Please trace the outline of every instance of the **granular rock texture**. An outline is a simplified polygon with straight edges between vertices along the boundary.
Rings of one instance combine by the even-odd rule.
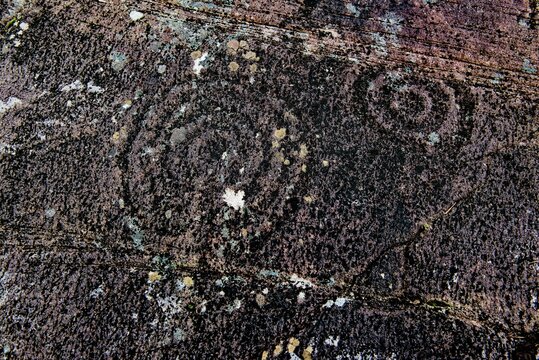
[[[5,359],[154,359],[536,359],[539,355],[539,30],[537,1],[357,0],[199,0],[89,0],[67,1],[0,0],[0,310],[0,345]]]

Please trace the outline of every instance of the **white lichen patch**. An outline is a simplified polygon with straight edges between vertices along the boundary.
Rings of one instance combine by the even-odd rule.
[[[173,333],[173,339],[175,343],[177,343],[185,340],[185,332],[180,328],[176,328]]]
[[[76,80],[76,81],[64,86],[59,90],[62,92],[69,92],[75,90],[80,91],[78,90],[83,90],[85,87],[80,80]]]
[[[296,274],[292,274],[290,278],[290,280],[293,284],[295,286],[299,288],[304,288],[302,289],[314,287],[314,284],[310,281],[309,280],[298,277]]]
[[[347,3],[346,6],[347,11],[352,14],[359,17],[360,13],[355,5],[351,3]]]
[[[238,299],[235,299],[234,302],[226,307],[226,311],[230,313],[237,310],[241,308],[242,305],[242,301]]]
[[[352,300],[347,298],[341,297],[340,297],[334,300],[329,300],[321,307],[326,308],[330,308],[334,306],[338,307],[342,307],[348,302]]]
[[[95,289],[90,292],[90,298],[95,299],[104,295],[104,292],[103,285],[100,285],[99,287]]]
[[[10,110],[19,106],[22,105],[22,100],[16,97],[9,97],[5,102],[0,100],[0,115],[1,115],[9,110]]]
[[[88,93],[102,93],[106,90],[105,89],[99,86],[94,85],[93,81],[89,81],[87,85],[87,89]]]
[[[338,335],[337,337],[329,336],[324,342],[325,345],[337,347],[339,343],[340,339],[340,338]]]
[[[170,295],[172,296],[164,297],[157,297],[156,300],[163,313],[167,316],[171,316],[181,312],[181,302],[176,295]]]
[[[205,62],[208,57],[208,54],[209,53],[205,52],[195,59],[193,59],[194,63],[193,67],[193,71],[196,75],[200,75],[201,72],[204,67],[201,63]],[[192,56],[193,58],[196,56]]]
[[[162,75],[166,73],[167,67],[166,65],[162,64],[160,65],[158,65],[157,70],[158,73]]]
[[[228,187],[222,197],[223,200],[227,205],[235,210],[239,210],[243,208],[245,206],[244,197],[244,191],[240,190],[236,192],[233,190],[229,188]]]
[[[0,154],[4,154],[15,155],[16,153],[17,147],[14,145],[12,145],[4,143],[0,143]]]
[[[141,12],[134,10],[132,11],[131,11],[129,15],[131,20],[133,21],[137,21],[143,18],[144,16],[145,15]]]
[[[23,31],[27,31],[29,28],[29,24],[25,22],[21,22],[19,25],[19,28]]]
[[[47,218],[51,218],[55,216],[56,212],[57,211],[53,208],[49,208],[45,210],[45,215]]]

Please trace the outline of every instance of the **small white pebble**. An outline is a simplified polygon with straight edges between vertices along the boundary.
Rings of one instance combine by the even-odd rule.
[[[56,212],[56,210],[52,208],[50,208],[45,211],[45,216],[49,218],[51,218],[55,216]]]
[[[132,11],[131,11],[129,15],[132,21],[137,21],[143,18],[144,16],[144,14],[138,11],[134,10]]]
[[[19,26],[21,30],[25,31],[29,29],[29,24],[25,22],[21,22]]]

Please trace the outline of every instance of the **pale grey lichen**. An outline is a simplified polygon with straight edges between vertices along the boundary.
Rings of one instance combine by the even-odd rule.
[[[116,71],[121,71],[126,66],[128,59],[127,55],[121,52],[117,51],[114,51],[109,54],[108,59],[111,61],[113,70]]]
[[[438,133],[434,132],[433,132],[429,134],[428,139],[429,139],[428,141],[429,145],[433,146],[439,143],[440,143],[440,137]]]
[[[125,221],[128,228],[131,232],[131,237],[133,241],[134,246],[139,250],[143,250],[144,249],[143,245],[144,237],[144,231],[140,228],[138,224],[138,220],[135,218],[127,217]]]
[[[522,70],[527,73],[530,74],[536,74],[537,72],[537,68],[534,66],[533,65],[529,59],[525,59],[522,66]]]
[[[19,106],[22,105],[22,100],[18,99],[20,98],[14,97],[13,96],[8,98],[5,102],[0,100],[0,115],[1,115],[9,110],[10,110]]]
[[[51,218],[55,216],[56,212],[57,211],[53,208],[49,208],[45,210],[45,215],[47,218]]]
[[[184,142],[186,139],[187,134],[187,130],[184,126],[179,128],[174,128],[172,131],[170,138],[170,142],[171,146],[175,146],[180,143]]]

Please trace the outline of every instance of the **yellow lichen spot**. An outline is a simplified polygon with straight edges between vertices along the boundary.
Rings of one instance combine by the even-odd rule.
[[[239,49],[240,45],[240,43],[235,39],[231,40],[227,43],[227,48],[233,50],[233,51],[237,51]]]
[[[280,143],[277,141],[273,141],[272,144],[272,148],[280,148]]]
[[[258,68],[257,64],[251,64],[249,67],[250,72],[253,74],[257,72]]]
[[[300,144],[300,146],[299,157],[303,159],[307,157],[308,153],[308,150],[306,145],[304,144]]]
[[[284,155],[280,151],[276,153],[275,152],[275,157],[280,163],[281,161],[281,163],[285,161]]]
[[[279,128],[281,129],[276,129],[274,132],[274,137],[279,140],[285,139],[287,132],[286,128]]]
[[[290,160],[289,159],[285,159],[283,162],[283,163],[285,166],[289,166],[290,164]]]
[[[255,52],[251,51],[247,51],[243,56],[246,60],[251,60],[249,61],[256,60],[257,56]]]
[[[300,341],[296,338],[293,337],[289,339],[289,343],[288,344],[287,349],[289,353],[293,353],[295,350],[298,345],[299,347]]]
[[[307,172],[307,165],[303,164],[301,168],[301,171],[305,173]]]
[[[282,343],[281,343],[277,345],[276,345],[273,352],[273,356],[275,357],[279,356],[282,352],[283,350]]]
[[[125,109],[129,109],[132,105],[132,101],[131,99],[127,99],[123,101],[122,107]]]
[[[242,39],[239,43],[239,47],[243,49],[249,49],[249,45],[247,41],[243,40]]]
[[[151,283],[161,280],[162,276],[157,272],[151,271],[148,274],[148,281]]]
[[[239,67],[239,64],[238,63],[233,61],[234,62],[230,62],[230,65],[229,63],[228,67],[231,72],[235,72],[238,71]]]
[[[248,234],[248,230],[246,228],[242,228],[241,231],[241,233],[242,237],[247,238]]]
[[[256,303],[261,307],[265,305],[266,304],[266,300],[265,296],[261,294],[257,294],[255,297]]]
[[[323,167],[328,167],[329,165],[329,161],[327,160],[323,160],[322,163]]]
[[[192,59],[192,60],[196,60],[202,57],[202,52],[199,50],[195,50],[197,51],[193,51],[190,55]]]
[[[262,353],[261,360],[266,360],[268,359],[268,355],[269,355],[268,351],[265,351]]]
[[[307,196],[303,196],[305,197],[303,198],[305,203],[308,204],[309,204],[313,203],[314,199],[312,196],[308,195]]]
[[[120,134],[119,132],[115,132],[112,136],[112,140],[115,142],[118,142],[120,138]]]
[[[183,282],[185,286],[190,287],[194,286],[194,279],[193,281],[192,277],[187,276],[183,278]]]
[[[303,360],[312,360],[312,356],[313,350],[312,346],[307,346],[309,347],[305,348],[302,354]]]

